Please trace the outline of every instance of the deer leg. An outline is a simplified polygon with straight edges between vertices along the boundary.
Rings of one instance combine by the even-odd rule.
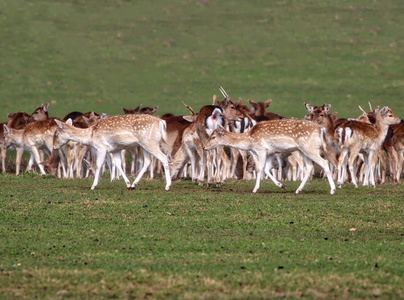
[[[330,188],[330,193],[332,196],[335,192],[336,187],[333,179],[333,175],[330,170],[328,162],[321,157],[319,153],[318,153],[308,156],[308,158],[318,164],[323,170],[327,178],[331,189]],[[313,170],[313,165],[312,168]],[[310,173],[312,172],[307,172]]]
[[[255,165],[256,169],[256,183],[252,193],[256,193],[260,186],[260,182],[262,175],[262,171],[265,164],[266,157],[266,153],[264,152],[262,153],[258,153],[258,155],[256,155],[254,154]]]
[[[132,188],[131,187],[131,184],[125,173],[122,168],[122,153],[120,152],[115,152],[114,154],[113,152],[113,157],[114,163],[116,167],[117,170],[119,171],[123,178],[125,182],[128,189]]]
[[[1,152],[1,161],[2,169],[2,173],[6,173],[5,163],[6,153],[7,153],[5,147],[4,149],[4,145],[3,144],[0,148]]]
[[[105,150],[99,149],[98,150],[96,156],[96,160],[94,176],[94,181],[92,187],[91,185],[91,190],[94,190],[96,186],[97,186],[100,180],[101,174],[101,170],[107,156],[107,152]]]
[[[370,184],[372,187],[376,187],[375,180],[374,172],[375,168],[375,164],[374,159],[375,161],[375,155],[374,151],[370,151],[367,159],[368,161],[368,167],[370,179],[368,185]]]
[[[44,170],[43,166],[42,166],[40,157],[41,157],[39,152],[36,146],[32,146],[31,149],[31,153],[33,154],[35,161],[39,168],[42,175],[44,175],[47,173]]]
[[[162,152],[159,150],[151,152],[154,157],[160,161],[164,169],[164,171],[166,179],[166,184],[165,189],[167,192],[170,188],[171,184],[171,180],[169,164],[167,156]]]
[[[22,147],[16,147],[16,175],[19,175],[20,171],[21,163],[24,150]]]
[[[267,176],[272,180],[275,185],[282,188],[286,190],[286,187],[281,183],[277,181],[277,180],[273,174],[271,174],[271,168],[273,165],[272,166],[273,155],[267,155],[265,160],[265,164],[264,171]]]
[[[341,152],[338,163],[338,176],[337,183],[339,188],[341,188],[341,186],[344,182],[343,166],[346,165],[346,161],[348,152],[348,150],[344,148],[345,149],[341,149]]]
[[[397,183],[399,182],[401,175],[403,167],[404,156],[404,152],[403,150],[399,150],[398,153],[397,166],[396,179]]]
[[[150,152],[143,150],[143,165],[134,181],[131,186],[132,189],[135,189],[136,186],[143,176],[144,174],[147,170],[151,162]]]
[[[303,159],[305,163],[306,169],[304,172],[304,176],[302,181],[295,193],[298,194],[302,191],[306,183],[310,177],[314,166],[312,160],[310,159],[305,155],[303,155]]]

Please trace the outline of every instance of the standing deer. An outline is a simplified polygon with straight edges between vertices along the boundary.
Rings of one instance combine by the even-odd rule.
[[[0,132],[0,136],[3,135],[2,141],[4,138],[4,128],[5,130],[4,124],[6,124],[8,129],[14,129],[19,130],[23,129],[30,123],[37,121],[43,121],[48,119],[48,113],[49,103],[40,106],[30,115],[24,112],[20,112],[10,113],[8,116],[10,120],[6,123],[2,123]],[[16,175],[20,174],[20,169],[22,157],[24,150],[22,146],[14,145],[15,150],[17,151],[16,158]],[[5,172],[5,164],[6,150],[4,142],[1,142],[0,149],[1,147],[2,167],[2,171]]]
[[[94,179],[92,190],[97,186],[100,179],[100,172],[108,153],[113,154],[113,159],[118,170],[124,179],[128,189],[134,189],[140,180],[150,164],[150,154],[157,158],[162,164],[164,168],[166,180],[165,190],[170,190],[171,182],[168,157],[160,150],[161,143],[166,139],[165,121],[152,115],[140,114],[136,115],[124,115],[112,117],[101,120],[95,125],[91,127],[83,129],[73,127],[71,119],[65,123],[57,121],[58,129],[55,134],[56,135],[54,147],[56,150],[69,141],[74,141],[91,147],[96,156]],[[121,150],[130,149],[137,146],[138,144],[143,148],[144,162],[143,167],[134,181],[132,186],[121,166]]]
[[[299,187],[296,191],[296,195],[302,190],[310,175],[313,165],[313,161],[319,165],[324,171],[328,179],[331,189],[330,194],[334,194],[335,190],[335,186],[327,161],[320,156],[320,150],[322,146],[321,133],[321,127],[309,121],[294,119],[286,119],[284,120],[278,120],[262,122],[254,126],[251,130],[241,134],[231,133],[220,127],[212,134],[210,138],[204,145],[204,150],[209,150],[221,146],[227,146],[249,151],[254,155],[257,174],[256,179],[256,184],[252,192],[256,193],[259,188],[262,173],[267,157],[276,153],[289,153],[298,150],[302,153],[307,169],[304,177]],[[274,182],[278,187],[284,187],[281,183],[277,182],[276,179],[267,174]]]
[[[389,125],[398,124],[401,120],[396,116],[394,114],[391,109],[386,106],[376,112],[375,120],[375,124],[370,124],[353,120],[350,120],[339,126],[336,130],[336,132],[340,140],[341,153],[339,158],[338,167],[338,185],[340,186],[343,182],[342,166],[348,162],[348,165],[351,176],[352,184],[357,188],[356,177],[354,170],[354,161],[360,152],[364,154],[365,172],[365,178],[362,185],[371,185],[375,188],[374,170],[375,166],[374,159],[382,144],[386,137]]]

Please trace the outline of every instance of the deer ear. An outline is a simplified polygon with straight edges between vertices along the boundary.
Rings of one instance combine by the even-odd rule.
[[[221,125],[219,124],[218,123],[217,132],[220,136],[223,136],[225,132],[224,129],[225,128]]]
[[[215,105],[217,100],[217,95],[214,94],[212,97],[212,105]]]
[[[388,107],[386,106],[382,108],[380,112],[381,115],[383,116],[387,113]]]
[[[331,104],[325,104],[324,106],[324,110],[327,115],[329,113],[331,108]]]
[[[7,117],[11,119],[15,117],[16,115],[15,111],[14,113],[9,113]]]
[[[45,112],[47,112],[49,108],[49,103],[45,103],[47,104],[43,104],[42,107]]]
[[[304,103],[304,104],[306,108],[309,113],[313,113],[314,109],[314,107],[309,104],[305,102]]]
[[[256,102],[250,99],[248,99],[248,103],[249,102],[251,106],[255,107],[257,105]]]
[[[59,120],[55,119],[55,121],[57,125],[60,129],[64,129],[65,127],[65,123]],[[69,120],[71,120],[70,118]],[[66,122],[67,124],[67,121]]]
[[[183,120],[184,119],[187,121],[192,123],[196,121],[197,115],[193,115],[195,116],[183,116]]]
[[[3,124],[4,133],[8,135],[10,134],[10,131],[6,124]]]
[[[272,101],[273,100],[269,99],[265,101],[265,106],[266,108],[269,107],[272,102]]]

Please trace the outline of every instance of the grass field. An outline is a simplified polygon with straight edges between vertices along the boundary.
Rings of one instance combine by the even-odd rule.
[[[105,177],[95,191],[90,191],[91,180],[64,180],[30,174],[17,177],[10,175],[0,175],[1,186],[0,233],[2,244],[0,251],[2,259],[0,263],[1,297],[22,299],[43,298],[181,298],[186,299],[205,298],[209,299],[294,298],[372,298],[391,299],[404,297],[404,230],[403,185],[388,185],[371,188],[345,186],[330,197],[328,183],[320,178],[310,181],[300,196],[293,195],[298,183],[288,182],[286,192],[267,182],[256,195],[250,194],[254,182],[238,182],[229,180],[223,188],[201,188],[189,181],[175,182],[169,192],[164,192],[164,183],[160,180],[152,182],[143,181],[135,191],[126,191],[123,182],[111,182]]]
[[[201,188],[189,181],[174,182],[170,192],[164,192],[163,180],[143,181],[135,191],[126,191],[123,182],[110,182],[105,176],[95,191],[90,191],[92,180],[64,180],[27,173],[16,178],[11,172],[0,176],[0,298],[10,299],[109,298],[239,299],[306,298],[393,299],[404,298],[404,231],[403,184],[388,184],[372,188],[345,186],[330,197],[327,182],[321,179],[310,180],[300,196],[293,195],[298,183],[288,181],[286,193],[266,181],[255,196],[250,193],[254,183],[228,180],[222,188]],[[185,101],[196,109],[211,102],[212,94],[219,94],[218,87],[223,86],[233,99],[262,101],[272,98],[271,110],[287,117],[303,117],[306,113],[303,102],[318,105],[329,102],[341,117],[355,117],[360,114],[359,105],[367,110],[369,101],[374,105],[388,105],[399,117],[404,118],[404,32],[404,3],[398,0],[372,1],[286,1],[154,0],[150,1],[100,0],[46,1],[0,0],[0,122],[6,121],[8,113],[21,110],[31,112],[42,103],[50,102],[49,116],[62,117],[72,111],[94,111],[113,115],[122,113],[121,107],[160,106],[158,113],[187,114],[180,101]],[[13,156],[8,155],[8,164],[12,164]]]

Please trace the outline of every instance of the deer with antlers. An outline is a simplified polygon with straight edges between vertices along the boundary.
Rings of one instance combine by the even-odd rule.
[[[360,152],[364,154],[365,172],[365,177],[362,185],[371,185],[375,188],[374,170],[375,166],[374,161],[376,155],[386,137],[389,125],[398,124],[401,120],[396,116],[394,114],[391,109],[386,106],[381,109],[376,111],[375,120],[375,124],[370,124],[353,120],[349,120],[338,127],[336,131],[340,142],[341,152],[338,164],[338,185],[340,186],[343,182],[342,169],[342,165],[348,162],[348,166],[351,176],[352,184],[357,188],[356,177],[354,170],[354,161]]]
[[[309,178],[313,165],[313,161],[319,165],[324,171],[328,179],[331,189],[330,194],[334,194],[335,190],[335,186],[327,161],[320,156],[320,150],[322,146],[321,131],[321,127],[311,122],[305,120],[291,119],[279,120],[261,122],[254,126],[251,130],[241,134],[231,133],[221,127],[214,131],[210,138],[204,145],[204,150],[209,150],[221,146],[227,146],[249,151],[253,154],[255,161],[257,175],[256,176],[256,183],[252,192],[256,193],[259,188],[262,172],[266,161],[269,156],[276,153],[289,153],[298,150],[302,153],[306,166],[307,170],[301,183],[296,192],[297,195],[303,188]],[[283,184],[279,183],[276,179],[269,174],[267,174],[277,186],[284,188]]]
[[[69,141],[74,141],[85,145],[89,145],[96,155],[96,160],[94,168],[94,181],[91,190],[97,186],[100,179],[100,172],[108,153],[112,154],[117,168],[124,180],[128,189],[134,189],[140,180],[150,164],[150,155],[156,157],[162,164],[164,168],[166,181],[165,189],[169,191],[171,184],[171,180],[169,168],[169,161],[166,155],[161,151],[160,147],[166,138],[165,121],[152,115],[143,114],[125,115],[112,117],[101,120],[95,125],[91,127],[83,129],[73,127],[70,119],[65,123],[57,121],[58,128],[55,134],[56,137],[54,147],[56,150]],[[130,182],[121,166],[121,150],[128,149],[140,145],[143,149],[144,163],[143,167],[132,184]]]
[[[219,102],[218,105],[208,105],[201,108],[198,114],[191,116],[182,117],[193,124],[185,129],[182,138],[182,145],[173,158],[173,176],[176,176],[190,158],[194,177],[197,168],[199,171],[198,179],[199,185],[203,185],[204,181],[206,167],[208,166],[208,185],[216,180],[216,186],[220,186],[225,175],[223,171],[224,169],[220,167],[221,161],[219,160],[223,157],[223,161],[227,166],[227,162],[223,148],[217,152],[208,152],[203,149],[204,143],[208,140],[211,133],[217,128],[218,124],[224,125],[227,120],[242,120],[243,114],[237,110],[233,102],[227,96],[224,100]],[[216,96],[214,95],[213,100],[216,104]],[[201,159],[201,165],[197,162]]]

